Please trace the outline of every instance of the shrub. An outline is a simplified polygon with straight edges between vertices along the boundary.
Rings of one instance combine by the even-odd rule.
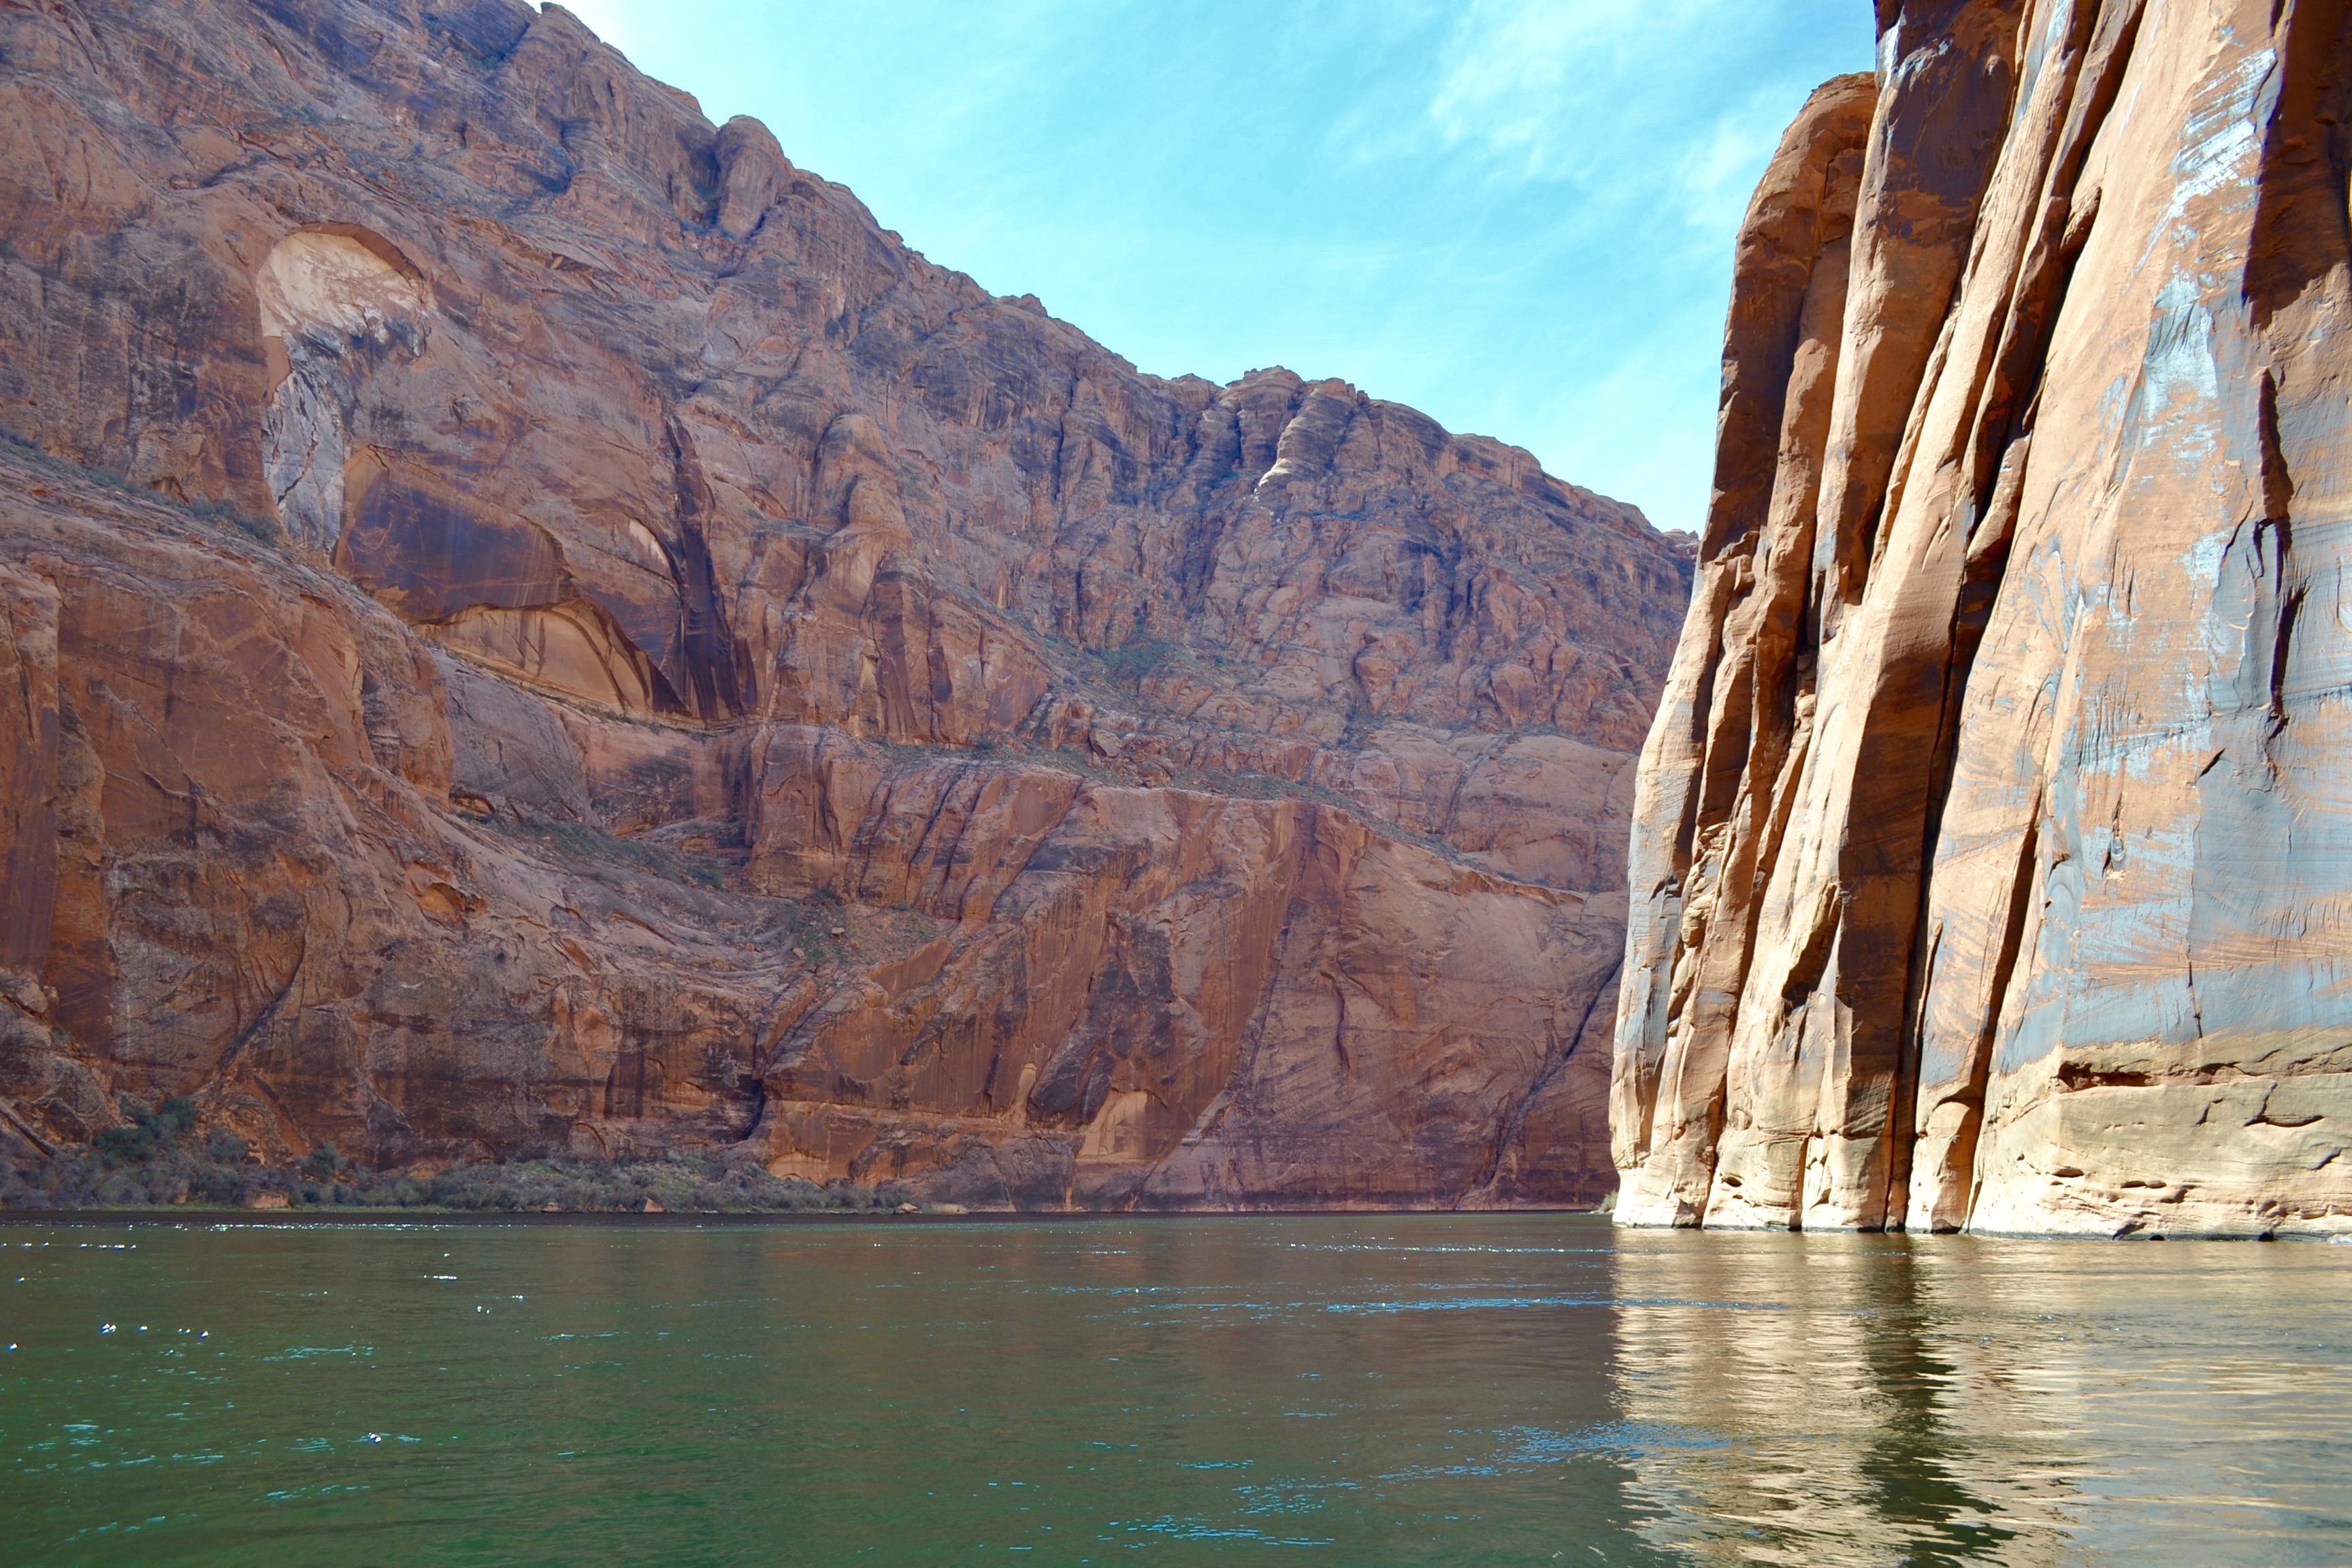
[[[211,1204],[232,1204],[242,1196],[243,1181],[239,1173],[217,1163],[207,1163],[197,1166],[189,1175],[189,1194],[192,1201]]]
[[[330,1142],[292,1166],[274,1171],[250,1165],[245,1142],[216,1131],[196,1152],[175,1142],[194,1132],[193,1114],[184,1101],[166,1105],[100,1136],[85,1154],[19,1166],[0,1165],[0,1208],[161,1205],[180,1198],[215,1205],[238,1203],[257,1190],[284,1190],[297,1206],[432,1207],[477,1212],[534,1212],[551,1203],[569,1212],[638,1212],[650,1196],[665,1210],[681,1213],[869,1213],[891,1209],[912,1195],[905,1184],[890,1181],[873,1187],[841,1179],[822,1186],[803,1180],[772,1176],[752,1160],[680,1152],[656,1160],[603,1162],[557,1158],[457,1166],[431,1178],[361,1169]]]
[[[134,1122],[107,1129],[92,1140],[91,1150],[108,1168],[146,1163],[156,1156],[160,1145],[151,1126]]]
[[[178,1140],[195,1129],[198,1111],[186,1097],[173,1097],[152,1110],[131,1106],[131,1121],[103,1131],[92,1142],[91,1150],[109,1168],[145,1164],[173,1149]]]

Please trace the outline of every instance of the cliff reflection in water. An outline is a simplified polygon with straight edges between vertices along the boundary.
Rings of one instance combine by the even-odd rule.
[[[2352,1470],[2352,1389],[2335,1248],[2234,1244],[2116,1247],[1928,1238],[1621,1232],[1614,1379],[1631,1434],[1629,1495],[1650,1542],[1680,1561],[1797,1563],[1984,1563],[2027,1565],[2104,1562],[2128,1552],[2164,1563],[2335,1563],[2352,1553],[2342,1479]]]

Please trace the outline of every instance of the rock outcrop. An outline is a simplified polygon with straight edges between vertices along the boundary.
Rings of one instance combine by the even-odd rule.
[[[1880,71],[1824,86],[1790,131],[1747,216],[1728,332],[1717,483],[1689,616],[1642,765],[1632,853],[1633,915],[1616,1039],[1612,1122],[1627,1223],[2046,1233],[2270,1235],[2352,1229],[2352,804],[2347,804],[2347,477],[2352,49],[2346,6],[2297,0],[1907,0],[1881,4]]]
[[[561,8],[501,0],[49,0],[0,9],[0,1134],[63,1148],[166,1094],[281,1159],[320,1145],[386,1168],[552,1152],[618,1157],[721,1147],[782,1174],[913,1181],[930,1199],[1000,1206],[1590,1203],[1610,1189],[1604,1101],[1633,768],[1688,586],[1688,548],[1510,449],[1330,382],[1263,370],[1228,386],[1147,376],[1042,310],[928,263],[747,120],[714,128],[688,97],[642,77]]]

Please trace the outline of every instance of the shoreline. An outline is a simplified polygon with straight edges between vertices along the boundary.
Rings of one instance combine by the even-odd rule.
[[[509,1211],[346,1205],[313,1205],[282,1210],[189,1204],[112,1209],[47,1209],[0,1208],[0,1226],[37,1225],[185,1224],[279,1226],[437,1224],[571,1226],[620,1222],[648,1228],[841,1224],[1055,1223],[1131,1219],[1164,1220],[1363,1216],[1515,1217],[1547,1215],[1607,1218],[1601,1210],[1554,1207],[1479,1209],[1410,1208],[1362,1209],[1337,1208],[1154,1210],[998,1210],[902,1214],[887,1211],[677,1211],[650,1214],[625,1210]]]

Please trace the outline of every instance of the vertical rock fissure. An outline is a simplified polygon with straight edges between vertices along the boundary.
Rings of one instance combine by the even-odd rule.
[[[678,538],[678,584],[682,603],[682,638],[688,700],[697,717],[708,720],[732,718],[751,707],[741,669],[741,650],[730,632],[716,583],[704,523],[716,508],[690,433],[674,412],[665,420],[665,435],[672,462],[676,527]]]
[[[1854,290],[1863,307],[1851,319],[1823,489],[1810,612],[1817,643],[1832,638],[1844,612],[1860,602],[1890,521],[1900,508],[1922,422],[1940,381],[1971,234],[2011,118],[2021,0],[1915,0],[1880,8],[1880,91],[1854,234]]]
[[[2042,192],[2039,232],[2023,258],[1974,428],[1971,450],[1974,486],[1958,590],[1947,632],[1948,655],[1923,826],[1915,931],[1927,932],[1933,919],[1934,868],[1952,784],[1968,686],[2007,563],[2033,442],[2033,427],[2049,344],[2096,215],[2096,199],[2084,208],[2076,191],[2088,152],[2116,102],[2139,28],[2143,0],[2077,14],[2077,28],[2063,56],[2071,90]],[[1922,1019],[1931,969],[1924,948],[1916,942],[1903,1005],[1903,1031],[1890,1113],[1895,1142],[1887,1173],[1889,1215],[1899,1223],[1906,1208],[1918,1129],[1916,1103],[1922,1066]],[[1983,1088],[1976,1080],[1992,1037],[1989,1031],[1970,1056],[1969,1079],[1979,1106]],[[2015,952],[2006,947],[1995,971],[1995,997],[2005,985]],[[2029,827],[2025,864],[2030,867],[2032,833]]]
[[[1948,1217],[1931,1209],[1925,1229],[1965,1229],[1981,1185],[1976,1159],[1990,1073],[1993,1047],[2005,1013],[2039,876],[2038,868],[2041,796],[2037,794],[2017,857],[2003,922],[2001,940],[1988,992],[1988,1002],[1956,1101],[1962,1118],[1940,1173],[1946,1183],[1963,1184],[1968,1196],[1957,1214]]]

